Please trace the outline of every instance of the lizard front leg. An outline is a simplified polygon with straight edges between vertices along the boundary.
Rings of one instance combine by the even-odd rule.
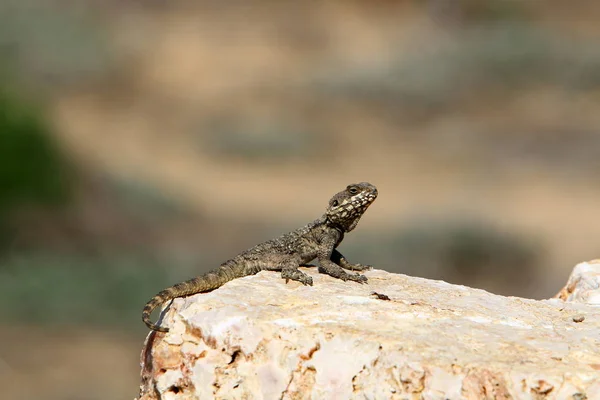
[[[304,273],[297,268],[300,266],[300,259],[293,257],[286,257],[278,263],[277,267],[273,270],[281,270],[281,277],[286,280],[286,284],[290,280],[297,281],[305,285],[313,286],[313,281],[312,277]]]
[[[338,250],[334,249],[331,255],[331,261],[339,265],[345,269],[357,271],[363,271],[372,269],[372,266],[368,265],[363,265],[358,263],[356,264],[350,263]]]
[[[317,258],[320,265],[319,272],[324,273],[336,278],[346,281],[348,280],[360,283],[366,283],[367,279],[364,275],[356,274],[350,274],[347,272],[339,265],[332,260],[334,250],[335,240],[329,240],[322,243],[323,247],[318,253]]]

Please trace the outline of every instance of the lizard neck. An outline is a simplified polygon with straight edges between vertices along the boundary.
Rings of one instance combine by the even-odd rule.
[[[343,234],[348,232],[353,229],[353,226],[351,227],[339,222],[333,221],[326,215],[328,214],[324,214],[319,221],[320,221],[320,223],[328,227],[329,228],[334,229],[338,231],[343,235]],[[356,226],[355,222],[353,225]]]

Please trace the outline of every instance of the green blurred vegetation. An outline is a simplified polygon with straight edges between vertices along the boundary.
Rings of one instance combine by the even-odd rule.
[[[45,243],[34,243],[25,250],[13,248],[12,242],[20,240],[14,232],[15,213],[22,210],[42,209],[57,215],[68,214],[69,207],[78,201],[74,196],[75,189],[80,183],[81,174],[74,171],[77,167],[69,162],[54,139],[42,106],[6,86],[0,88],[0,250],[0,318],[6,321],[25,323],[99,326],[107,324],[143,329],[143,325],[139,322],[139,311],[148,297],[162,288],[168,280],[165,266],[156,261],[156,251],[149,251],[142,256],[137,254],[135,249],[118,250],[108,255],[111,244],[99,242],[93,235],[82,233],[84,242],[91,242],[84,248],[73,247],[64,252],[45,248]],[[149,224],[180,216],[183,211],[175,201],[141,183],[122,179],[102,179],[109,192],[114,193],[117,219],[120,211],[132,220]],[[60,217],[53,222],[64,223]],[[93,254],[84,254],[92,248]],[[85,225],[84,219],[77,222]]]
[[[12,239],[10,216],[25,206],[61,206],[68,202],[72,189],[68,163],[51,135],[50,128],[40,107],[18,95],[0,81],[0,252],[8,246]]]
[[[9,213],[17,206],[28,203],[43,204],[63,204],[68,198],[70,187],[67,171],[67,163],[61,152],[51,136],[50,129],[44,118],[41,109],[31,103],[17,97],[7,90],[0,87],[0,215]]]
[[[4,266],[0,270],[0,309],[0,318],[6,322],[12,322],[75,326],[82,325],[101,327],[106,325],[125,326],[142,331],[143,325],[140,321],[140,310],[151,295],[160,290],[168,280],[166,271],[153,257],[113,256],[99,257],[71,256],[37,253],[13,255],[3,261]]]
[[[133,328],[142,326],[139,322],[139,312],[147,297],[161,288],[167,280],[164,265],[158,266],[153,253],[145,256],[119,255],[104,256],[100,254],[84,255],[77,248],[66,254],[34,248],[25,252],[12,249],[11,242],[16,239],[12,231],[12,215],[18,210],[32,207],[53,208],[57,211],[70,204],[76,182],[76,175],[53,138],[42,108],[9,90],[0,90],[0,233],[0,243],[5,250],[0,262],[0,318],[6,321],[28,323],[100,326],[106,324],[124,324]],[[179,210],[174,204],[141,185],[114,180],[113,183],[121,201],[119,206],[138,216],[159,218],[166,213],[171,216]],[[102,243],[96,243],[101,253]]]

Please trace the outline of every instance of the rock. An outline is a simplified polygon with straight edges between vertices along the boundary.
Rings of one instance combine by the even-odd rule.
[[[340,281],[306,268],[315,281],[312,287],[283,281],[276,272],[262,272],[257,275],[235,280],[212,292],[175,300],[162,323],[172,329],[168,334],[150,333],[142,356],[141,399],[427,399],[600,399],[600,309],[581,302],[566,302],[558,298],[540,301],[494,295],[483,290],[375,270],[367,272],[368,285]],[[567,299],[580,290],[576,282],[568,291]]]
[[[576,265],[570,276],[566,285],[555,297],[565,301],[582,303],[591,305],[600,306],[600,259],[588,261]]]

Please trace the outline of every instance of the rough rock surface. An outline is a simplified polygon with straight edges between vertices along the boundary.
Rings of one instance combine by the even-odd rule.
[[[584,262],[576,265],[570,276],[566,285],[555,297],[568,302],[577,302],[600,307],[600,259],[596,259],[588,262]]]
[[[163,322],[172,328],[168,334],[150,333],[142,357],[141,399],[465,399],[600,399],[600,309],[576,296],[579,284],[591,281],[580,276],[600,271],[600,264],[591,262],[580,268],[579,277],[560,298],[540,301],[495,295],[476,289],[376,270],[367,272],[369,285],[340,281],[318,273],[315,269],[303,269],[314,277],[314,287],[308,287],[292,282],[286,284],[275,272],[262,272],[257,275],[235,280],[212,292],[174,301]],[[571,296],[579,298],[576,302],[563,301]]]

